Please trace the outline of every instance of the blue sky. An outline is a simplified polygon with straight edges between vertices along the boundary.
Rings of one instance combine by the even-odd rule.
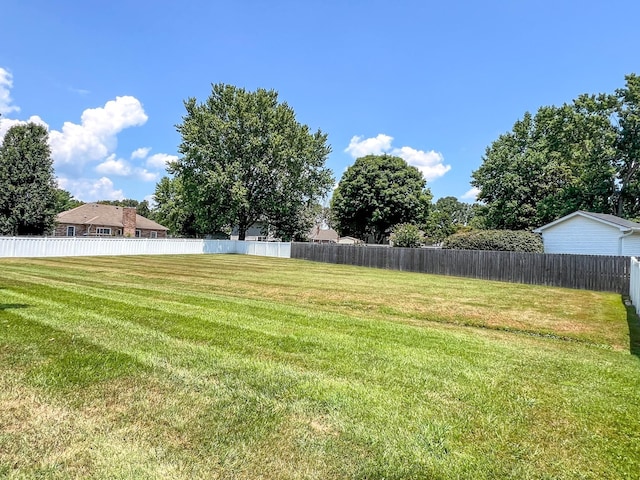
[[[535,111],[541,106],[569,102],[581,93],[610,93],[624,86],[624,74],[640,72],[640,1],[461,1],[437,2],[406,0],[237,1],[97,1],[3,0],[0,13],[0,134],[18,121],[36,120],[49,127],[55,170],[61,186],[83,201],[126,198],[142,200],[151,196],[168,160],[175,158],[180,140],[175,128],[184,113],[183,101],[190,96],[205,101],[213,83],[226,83],[252,90],[260,87],[275,90],[294,110],[299,121],[327,133],[333,151],[327,162],[337,180],[358,155],[384,152],[401,156],[422,170],[435,197],[452,196],[472,201],[470,174],[480,166],[485,148],[527,111]]]

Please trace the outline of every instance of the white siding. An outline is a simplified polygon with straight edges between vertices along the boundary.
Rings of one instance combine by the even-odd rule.
[[[622,255],[629,256],[633,256],[640,257],[640,233],[635,233],[628,236],[623,237],[622,242]]]
[[[559,253],[605,255],[621,255],[621,242],[620,238],[623,234],[618,228],[583,216],[575,216],[546,229],[542,233],[545,253]]]

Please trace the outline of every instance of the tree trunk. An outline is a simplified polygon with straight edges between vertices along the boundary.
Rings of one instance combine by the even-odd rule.
[[[619,216],[617,217],[623,218],[624,212],[624,206],[625,184],[621,183],[620,189],[617,189],[613,196],[613,203],[614,215]]]
[[[616,216],[623,218],[624,212],[624,204],[622,195],[621,191],[617,196],[615,203]]]
[[[250,226],[249,221],[245,212],[242,210],[238,216],[238,240],[243,241],[246,239],[246,234],[247,230]]]

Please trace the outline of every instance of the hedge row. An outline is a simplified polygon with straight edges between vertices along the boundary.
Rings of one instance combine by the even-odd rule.
[[[540,236],[531,232],[521,231],[499,230],[474,230],[467,232],[459,233],[452,235],[444,240],[442,248],[449,249],[474,250],[508,251],[543,253],[544,249],[542,240]]]

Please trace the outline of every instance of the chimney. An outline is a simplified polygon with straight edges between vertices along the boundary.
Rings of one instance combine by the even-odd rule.
[[[126,237],[135,237],[136,229],[136,207],[123,207],[123,216],[122,220],[123,226],[123,235]]]

